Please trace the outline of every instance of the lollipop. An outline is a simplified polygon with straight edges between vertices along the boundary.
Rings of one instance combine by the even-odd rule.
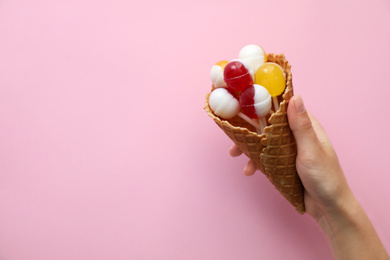
[[[272,105],[271,102],[271,96],[267,90],[267,89],[260,85],[256,84],[250,86],[241,92],[240,101],[242,112],[250,118],[254,119],[258,119],[259,125],[260,123],[262,134],[264,131],[264,129],[267,124],[265,118],[265,117],[270,111]]]
[[[241,49],[239,53],[239,59],[245,60],[249,65],[253,71],[257,71],[258,67],[264,63],[267,62],[267,57],[265,52],[261,47],[257,45],[251,44],[252,45],[248,45]]]
[[[222,118],[227,119],[233,118],[236,114],[253,126],[260,132],[261,126],[255,122],[248,117],[244,114],[240,112],[240,105],[238,99],[228,90],[224,88],[217,88],[210,94],[209,105],[214,114]]]
[[[212,66],[210,73],[210,77],[213,84],[214,88],[225,87],[227,86],[225,81],[224,80],[224,76],[223,72],[225,67],[228,62],[229,61],[222,60],[224,61],[219,61],[219,62]]]
[[[264,86],[272,96],[274,105],[276,112],[279,108],[279,105],[277,97],[283,93],[285,89],[286,85],[285,75],[282,68],[278,64],[270,62],[267,62],[260,66],[257,70],[255,74],[255,83]]]
[[[253,78],[251,74],[253,73],[253,69],[252,71],[249,66],[245,61],[241,60],[233,60],[226,64],[226,65],[224,69],[224,79],[229,89],[233,90],[234,91],[238,91],[238,92],[243,90],[247,87],[253,84]]]

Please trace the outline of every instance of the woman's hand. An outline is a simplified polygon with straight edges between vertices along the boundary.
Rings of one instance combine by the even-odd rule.
[[[305,206],[308,213],[317,219],[320,218],[324,210],[330,210],[338,205],[341,199],[346,200],[353,199],[352,193],[347,183],[335,152],[325,132],[319,123],[305,108],[301,97],[295,95],[290,101],[288,109],[288,116],[289,124],[297,143],[297,154],[296,165],[297,171],[305,188]],[[249,176],[254,174],[257,169],[253,162],[249,160],[243,171],[245,175]],[[235,145],[229,151],[231,156],[235,157],[241,155],[242,151]]]
[[[326,236],[333,252],[335,259],[390,259],[368,217],[354,196],[346,180],[336,154],[325,132],[319,123],[305,108],[301,97],[295,95],[290,101],[288,108],[288,120],[297,144],[296,168],[305,189],[304,199],[306,210],[319,224]],[[256,168],[253,162],[249,161],[244,169],[244,174],[249,176],[255,174]],[[229,150],[232,156],[238,156],[242,153],[236,145]]]

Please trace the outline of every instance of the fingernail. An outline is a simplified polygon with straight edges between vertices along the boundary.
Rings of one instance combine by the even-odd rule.
[[[296,96],[295,95],[294,100],[295,107],[298,113],[301,114],[305,112],[306,111],[305,108],[303,101],[301,97],[302,96]]]

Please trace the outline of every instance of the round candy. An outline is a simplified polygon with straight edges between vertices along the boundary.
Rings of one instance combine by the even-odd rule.
[[[239,113],[240,109],[240,105],[238,99],[231,94],[227,89],[223,88],[216,88],[210,95],[209,100],[209,104],[211,109],[214,113],[216,115],[222,118],[227,119],[233,118],[235,116]]]
[[[260,65],[265,64],[263,63],[267,62],[267,57],[265,52],[260,46],[253,44],[243,47],[239,53],[239,59],[241,59],[245,60],[254,71],[256,71]]]
[[[250,86],[243,90],[240,96],[240,101],[242,112],[246,115],[251,118],[261,118],[267,115],[270,110],[272,105],[271,100],[271,96],[267,90],[267,89],[260,85],[256,84]]]
[[[233,90],[234,91],[241,91],[247,87],[253,84],[253,78],[251,74],[251,70],[249,66],[245,61],[241,60],[232,60],[225,66],[224,73],[224,79],[229,89]]]
[[[224,60],[218,62],[214,65],[217,65],[223,68],[225,68],[226,64],[230,61]]]
[[[283,70],[278,64],[270,62],[266,62],[268,63],[265,63],[259,67],[255,74],[255,83],[263,86],[268,90],[272,97],[278,96],[284,92],[286,86],[286,82],[285,77]]]
[[[223,72],[225,67],[228,62],[229,61],[221,61],[212,66],[210,73],[210,77],[213,84],[214,88],[225,87],[227,86],[224,80],[224,77]]]

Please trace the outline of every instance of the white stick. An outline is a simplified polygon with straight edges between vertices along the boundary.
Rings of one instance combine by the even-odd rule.
[[[274,98],[273,96],[273,101],[275,109],[275,112],[279,110],[279,103],[276,95]]]
[[[263,128],[260,123],[258,119],[252,119],[252,120],[255,124],[259,124],[259,128],[256,129],[258,134],[260,135],[263,134]]]
[[[259,118],[258,121],[261,128],[261,133],[264,134],[264,129],[267,125],[264,116],[263,118]]]
[[[241,112],[239,112],[238,115],[239,116],[247,122],[256,128],[256,129],[261,131],[261,129],[260,125],[256,123],[250,118]]]
[[[263,130],[267,125],[267,122],[265,117],[261,118],[264,125],[264,126]]]

